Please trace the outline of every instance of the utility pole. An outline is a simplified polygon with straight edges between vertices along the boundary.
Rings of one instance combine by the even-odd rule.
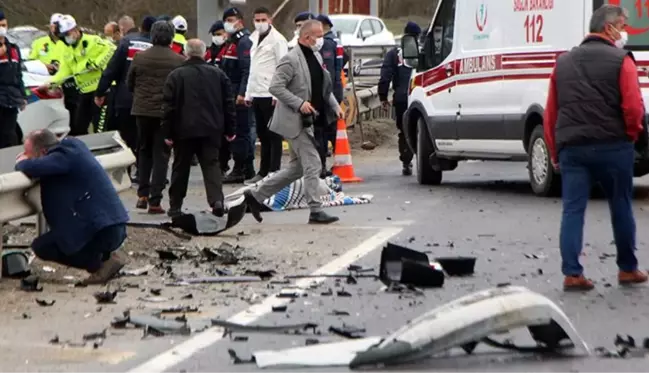
[[[204,41],[207,46],[211,45],[211,35],[208,34],[209,29],[213,22],[221,18],[224,11],[227,5],[227,1],[221,0],[196,0],[197,18],[197,29],[196,31],[197,37]]]
[[[319,5],[319,0],[309,0],[309,12],[313,14],[318,15],[320,12]]]

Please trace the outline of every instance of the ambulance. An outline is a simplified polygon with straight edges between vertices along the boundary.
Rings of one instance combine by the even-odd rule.
[[[590,18],[594,10],[607,3],[625,7],[629,11],[627,48],[633,51],[638,66],[640,82],[645,102],[649,102],[649,1],[640,0],[440,0],[431,24],[420,40],[405,35],[401,42],[404,59],[417,70],[411,80],[408,107],[404,120],[404,130],[408,143],[417,155],[417,177],[420,184],[436,185],[441,183],[443,172],[453,171],[461,160],[527,161],[530,182],[534,193],[540,196],[556,195],[560,190],[560,174],[552,165],[543,134],[543,116],[549,85],[549,78],[558,55],[580,44],[588,32]],[[649,173],[649,161],[638,156],[634,175],[638,177]]]

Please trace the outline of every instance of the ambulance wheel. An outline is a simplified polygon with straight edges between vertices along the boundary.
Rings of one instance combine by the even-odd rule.
[[[553,196],[559,196],[561,188],[561,181],[560,174],[554,168],[551,161],[548,148],[544,138],[543,127],[538,124],[532,132],[530,137],[528,153],[528,169],[529,177],[532,189],[535,195],[544,197]]]
[[[417,153],[416,157],[417,163],[417,179],[420,185],[440,185],[442,180],[442,171],[437,171],[432,168],[430,162],[430,158],[434,151],[433,143],[428,133],[424,119],[419,118],[417,125]]]

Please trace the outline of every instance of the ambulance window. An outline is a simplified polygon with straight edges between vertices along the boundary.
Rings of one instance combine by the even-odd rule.
[[[424,45],[424,52],[426,68],[431,68],[440,65],[448,56],[452,50],[453,44],[455,10],[456,0],[443,0],[433,24],[433,26],[426,37]]]

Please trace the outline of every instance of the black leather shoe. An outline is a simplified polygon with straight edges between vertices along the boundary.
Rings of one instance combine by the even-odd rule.
[[[216,202],[212,208],[212,214],[218,217],[223,217],[225,213],[225,210],[222,202]]]
[[[245,202],[256,221],[260,223],[264,220],[261,215],[262,206],[260,202],[256,200],[256,199],[252,194],[250,190],[246,190],[243,194],[244,196]]]
[[[323,211],[318,211],[320,212],[314,212],[310,213],[309,220],[309,224],[330,224],[338,221],[339,219],[338,217],[330,215]]]
[[[402,173],[403,176],[411,176],[412,174],[412,165],[408,163],[407,164],[403,164]]]

